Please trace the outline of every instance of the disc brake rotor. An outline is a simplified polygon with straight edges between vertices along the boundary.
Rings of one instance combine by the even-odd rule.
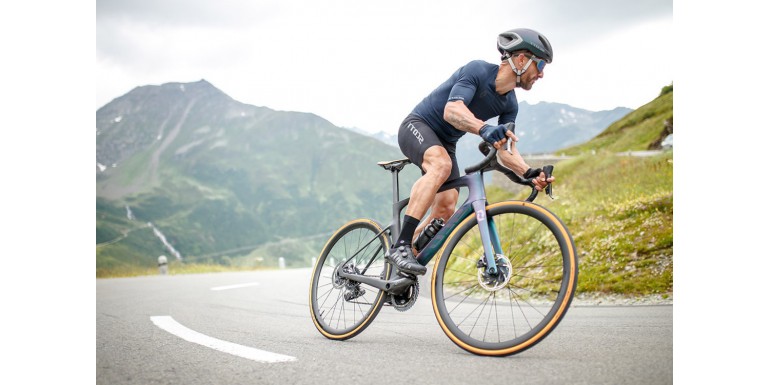
[[[332,284],[335,289],[339,289],[343,287],[347,280],[339,275],[339,272],[342,267],[342,264],[340,264],[335,267],[331,277]]]
[[[498,273],[497,275],[491,275],[486,272],[486,268],[478,268],[477,273],[478,281],[481,287],[488,291],[497,291],[507,286],[511,278],[511,264],[507,257],[501,255],[497,255],[496,262]]]

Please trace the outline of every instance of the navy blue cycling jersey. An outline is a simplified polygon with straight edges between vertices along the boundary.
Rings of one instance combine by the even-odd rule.
[[[498,124],[503,124],[515,121],[518,111],[518,103],[514,90],[500,96],[495,90],[495,79],[498,72],[499,66],[480,60],[475,60],[458,69],[450,78],[439,86],[420,102],[412,112],[422,118],[436,133],[441,139],[454,144],[466,133],[455,128],[443,118],[446,102],[461,100],[475,117],[484,121],[499,115]]]

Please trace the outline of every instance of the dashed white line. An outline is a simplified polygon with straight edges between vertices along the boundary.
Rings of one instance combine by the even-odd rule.
[[[248,283],[238,284],[223,286],[215,287],[211,288],[212,291],[216,291],[232,289],[254,286],[256,286],[260,284],[257,282],[251,282],[253,283]]]
[[[151,319],[154,324],[160,328],[187,341],[211,348],[226,353],[259,362],[268,363],[289,362],[298,360],[295,357],[274,353],[221,340],[208,336],[190,329],[180,324],[169,316],[152,316]]]

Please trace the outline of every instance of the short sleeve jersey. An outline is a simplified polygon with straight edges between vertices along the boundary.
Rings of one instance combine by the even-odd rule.
[[[443,118],[446,103],[453,101],[462,101],[475,117],[483,121],[498,116],[498,124],[503,124],[515,121],[518,111],[518,103],[514,90],[500,96],[495,90],[495,79],[498,72],[499,66],[481,60],[471,61],[471,62],[460,68],[419,103],[412,112],[422,118],[436,133],[441,139],[450,143],[455,143],[466,133],[455,128]]]

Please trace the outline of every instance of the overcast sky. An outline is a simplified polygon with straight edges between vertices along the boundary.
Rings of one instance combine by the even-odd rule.
[[[515,1],[395,0],[384,2],[334,0],[161,0],[96,0],[96,109],[140,85],[206,80],[240,102],[282,110],[313,112],[340,126],[357,127],[370,132],[396,132],[401,121],[419,101],[458,68],[474,58],[499,63],[495,37],[506,29],[529,27],[546,35],[554,47],[554,62],[546,67],[545,75],[531,91],[516,90],[520,100],[557,102],[591,110],[611,109],[619,106],[636,108],[655,98],[662,87],[673,81],[673,62],[649,60],[651,53],[670,55],[673,30],[673,0],[603,0]]]

